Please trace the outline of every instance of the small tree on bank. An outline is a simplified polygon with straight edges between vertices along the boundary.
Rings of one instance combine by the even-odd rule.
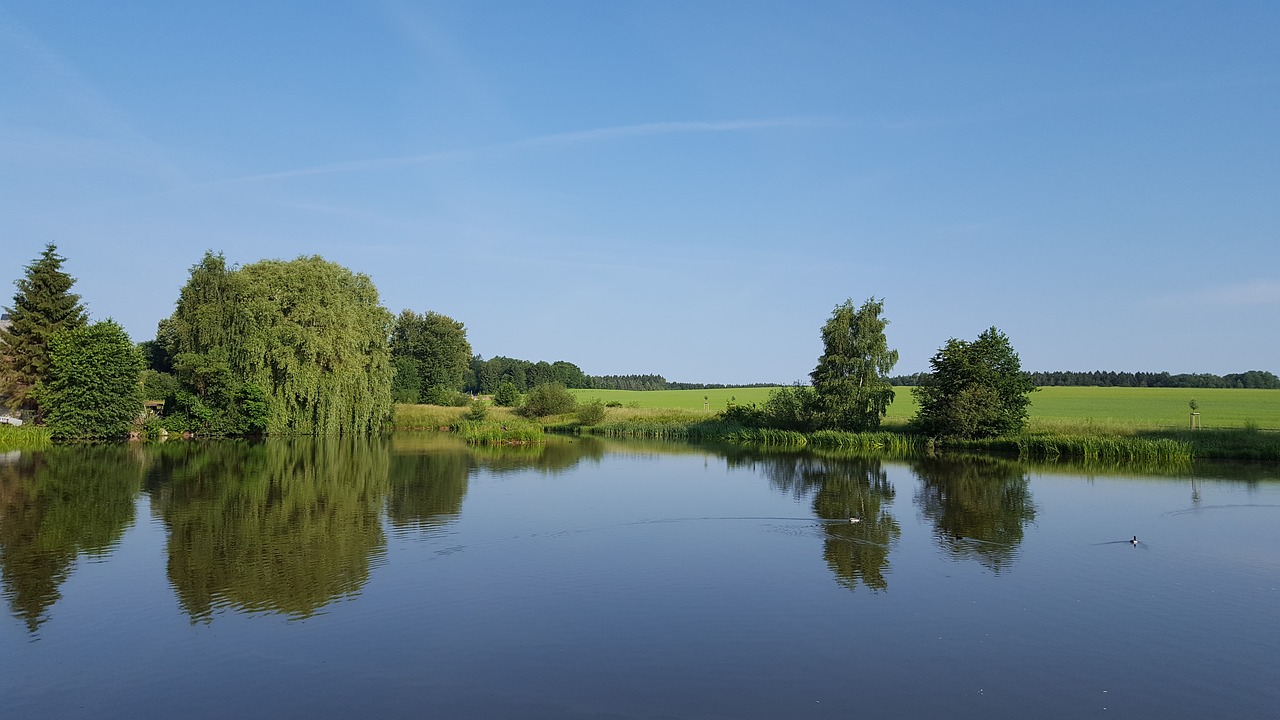
[[[887,377],[898,360],[898,351],[889,349],[884,331],[888,321],[880,317],[884,301],[871,298],[855,309],[851,299],[836,307],[822,330],[824,352],[810,376],[813,382],[815,419],[820,427],[856,432],[876,430],[895,395]]]
[[[56,334],[49,341],[49,380],[42,399],[42,406],[47,412],[46,421],[51,434],[58,438],[110,438],[127,436],[142,410],[140,375],[144,365],[143,358],[124,330],[111,319]]]
[[[7,308],[12,325],[0,333],[0,393],[10,396],[10,407],[35,411],[38,417],[42,412],[37,387],[49,379],[49,341],[59,332],[83,327],[88,319],[79,295],[69,292],[75,280],[60,269],[65,259],[57,254],[55,244],[49,243],[39,258],[26,267],[25,277],[15,282],[18,288],[12,308]]]
[[[920,408],[914,422],[924,432],[935,437],[989,437],[1018,433],[1024,428],[1028,414],[1029,396],[1036,388],[1029,376],[1021,370],[1020,361],[1008,337],[992,326],[972,342],[951,338],[931,360],[932,373],[923,377],[914,390]]]

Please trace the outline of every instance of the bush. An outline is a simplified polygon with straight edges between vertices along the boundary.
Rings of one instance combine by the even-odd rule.
[[[557,383],[546,383],[534,387],[529,393],[523,405],[518,412],[525,417],[541,417],[566,413],[573,411],[577,401],[564,385]]]
[[[434,386],[422,393],[421,402],[425,404],[453,407],[464,407],[470,403],[471,397],[452,388],[444,386]]]
[[[139,381],[143,365],[143,358],[123,329],[111,319],[91,325],[55,334],[49,342],[49,383],[40,404],[47,409],[46,424],[54,438],[107,438],[127,436],[143,408]]]
[[[494,397],[495,405],[502,407],[514,407],[519,403],[520,395],[518,390],[514,383],[507,381],[503,381],[497,388]]]
[[[605,416],[605,405],[601,400],[595,399],[579,406],[577,412],[577,417],[579,424],[589,426],[598,424],[604,420]]]
[[[479,422],[484,420],[488,417],[489,406],[487,402],[477,397],[470,405],[468,411],[464,415],[465,420],[473,422]]]
[[[762,410],[764,427],[804,432],[813,429],[817,395],[812,389],[799,385],[780,388],[771,393]]]

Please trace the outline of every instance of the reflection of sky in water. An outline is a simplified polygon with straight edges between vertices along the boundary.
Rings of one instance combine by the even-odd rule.
[[[591,717],[603,714],[691,717],[827,717],[839,715],[983,717],[1004,716],[1075,717],[1107,711],[1135,717],[1259,716],[1280,703],[1267,669],[1280,653],[1275,628],[1280,562],[1280,483],[1197,480],[1180,479],[1083,475],[1039,468],[1006,476],[1023,478],[1034,511],[999,567],[939,541],[939,528],[982,527],[992,496],[973,476],[941,477],[950,503],[927,509],[919,469],[893,460],[867,466],[820,461],[787,469],[788,460],[723,456],[684,447],[679,454],[591,452],[579,462],[549,461],[520,470],[508,457],[468,460],[463,471],[393,452],[383,493],[405,518],[395,529],[382,501],[385,541],[356,592],[328,603],[311,617],[221,607],[209,621],[192,623],[177,601],[167,571],[168,528],[143,494],[130,527],[106,557],[76,560],[45,623],[33,634],[12,615],[0,624],[0,649],[6,662],[0,690],[14,717],[60,716],[92,701],[107,716],[136,716],[139,708],[192,717],[314,715]],[[901,529],[884,544],[883,589],[841,579],[837,572],[880,559],[856,551],[877,546],[814,508],[864,507],[877,471],[890,489],[874,495],[880,514]]]

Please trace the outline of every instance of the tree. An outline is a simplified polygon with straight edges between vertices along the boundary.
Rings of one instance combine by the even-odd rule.
[[[43,414],[37,388],[48,379],[49,361],[49,343],[52,337],[61,331],[83,327],[88,319],[79,295],[69,292],[75,280],[60,268],[66,259],[56,254],[56,245],[49,243],[39,258],[26,267],[25,277],[15,282],[18,288],[12,308],[6,308],[12,325],[0,332],[0,354],[3,358],[3,371],[0,375],[0,394],[9,396],[10,407],[34,411],[38,418]]]
[[[502,407],[513,407],[519,403],[519,392],[515,384],[509,381],[503,381],[498,385],[494,395],[494,399],[495,405]]]
[[[818,424],[828,428],[857,432],[877,429],[894,397],[894,392],[888,380],[888,374],[898,360],[898,351],[889,349],[884,331],[889,321],[880,318],[884,303],[871,298],[855,311],[851,299],[837,306],[822,329],[824,352],[810,376],[813,383]]]
[[[390,342],[390,350],[398,372],[404,371],[406,379],[396,384],[402,398],[412,394],[412,375],[416,375],[419,396],[441,396],[441,389],[454,393],[462,388],[464,378],[472,357],[464,324],[442,314],[429,311],[421,315],[405,308],[396,319]],[[398,402],[416,402],[421,401],[404,399]]]
[[[127,436],[142,410],[140,376],[144,363],[141,355],[124,330],[111,319],[83,327],[64,331],[53,336],[49,343],[49,380],[41,402],[47,412],[46,421],[53,436],[61,438],[103,438]]]
[[[992,326],[972,342],[951,338],[931,360],[932,371],[913,389],[920,407],[915,422],[921,430],[934,437],[989,437],[1020,432],[1025,425],[1030,401],[1029,394],[1037,389],[1029,376],[1022,372],[1019,359],[1008,337]]]
[[[222,256],[207,252],[182,290],[174,314],[161,325],[158,339],[172,357],[183,392],[177,393],[201,424],[193,430],[210,434],[360,434],[380,431],[390,419],[392,371],[388,344],[393,318],[378,302],[378,292],[369,278],[315,256],[288,261],[268,260],[229,270]]]

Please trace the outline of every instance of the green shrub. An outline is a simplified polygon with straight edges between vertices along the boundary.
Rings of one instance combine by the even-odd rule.
[[[586,426],[596,425],[603,421],[605,417],[605,405],[601,400],[595,399],[579,406],[577,412],[577,417],[579,424]]]
[[[453,407],[465,407],[470,403],[471,397],[452,388],[444,386],[433,386],[421,394],[421,402],[425,404]]]
[[[520,396],[519,392],[515,384],[509,381],[504,381],[498,385],[494,395],[494,401],[497,406],[504,407],[514,407],[519,404]]]
[[[477,397],[470,405],[468,410],[464,415],[464,419],[468,421],[477,422],[483,421],[487,418],[489,410],[489,406],[487,402]]]
[[[576,403],[574,396],[561,383],[547,383],[535,386],[529,393],[524,403],[518,412],[523,416],[533,418],[567,413],[574,410]]]

